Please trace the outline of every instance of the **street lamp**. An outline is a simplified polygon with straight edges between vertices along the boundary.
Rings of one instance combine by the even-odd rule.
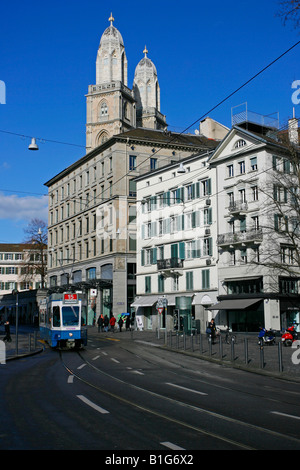
[[[31,139],[31,143],[28,148],[30,150],[39,150],[39,148],[37,144],[36,145],[36,140],[37,139],[33,138]]]

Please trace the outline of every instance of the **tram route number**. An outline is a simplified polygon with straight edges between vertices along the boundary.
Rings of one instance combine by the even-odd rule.
[[[78,298],[77,294],[71,293],[73,294],[64,294],[64,303],[68,304],[73,303],[77,303]]]

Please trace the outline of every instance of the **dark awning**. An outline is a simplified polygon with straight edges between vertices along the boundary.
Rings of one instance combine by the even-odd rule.
[[[208,310],[234,310],[245,309],[255,304],[261,300],[262,299],[234,299],[230,300],[224,300],[213,306],[208,308]]]

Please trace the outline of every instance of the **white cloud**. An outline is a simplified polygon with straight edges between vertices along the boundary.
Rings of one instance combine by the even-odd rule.
[[[6,219],[18,221],[23,220],[29,221],[34,218],[38,218],[46,221],[47,223],[48,217],[48,196],[42,196],[38,197],[30,196],[20,197],[16,195],[5,195],[2,193],[0,193],[0,219]]]

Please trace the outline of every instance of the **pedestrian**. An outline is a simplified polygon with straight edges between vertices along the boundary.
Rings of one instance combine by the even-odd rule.
[[[131,320],[129,315],[127,315],[125,323],[126,331],[128,331],[128,328],[131,332],[131,326],[130,328],[131,322]]]
[[[212,342],[214,345],[216,334],[216,329],[215,320],[213,319],[211,319],[210,323],[208,325],[208,329],[212,330],[211,331],[210,335],[211,333]]]
[[[98,332],[102,332],[103,331],[104,321],[103,314],[101,314],[98,318],[97,322],[98,326]]]
[[[121,315],[118,322],[120,333],[122,331],[123,323],[124,323],[122,318]]]
[[[112,332],[114,332],[115,325],[116,321],[115,317],[112,315],[112,316],[109,321],[109,322]]]
[[[7,341],[10,342],[12,341],[10,333],[10,326],[9,321],[6,321],[5,324],[5,335],[3,339],[3,341]]]
[[[106,314],[104,317],[104,329],[106,333],[108,331],[109,321],[108,317]]]

